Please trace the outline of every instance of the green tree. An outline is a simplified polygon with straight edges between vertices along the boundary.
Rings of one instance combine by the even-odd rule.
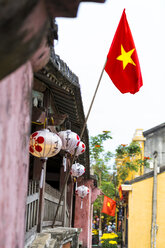
[[[111,180],[111,176],[109,172],[110,167],[109,169],[108,163],[112,157],[114,155],[109,151],[105,152],[104,146],[104,142],[108,140],[112,139],[110,132],[111,131],[104,131],[103,133],[93,137],[90,137],[90,155],[91,167],[98,179],[99,185],[99,187],[103,193],[107,196],[111,198],[114,198],[115,194],[115,188],[113,183]],[[97,199],[94,203],[94,210],[100,217],[101,219],[101,212],[103,201],[104,196],[102,195],[97,198]]]
[[[149,167],[149,163],[148,160],[150,159],[149,157],[142,159],[142,157],[140,145],[136,142],[133,142],[129,145],[119,145],[116,151],[115,158],[116,156],[116,164],[120,163],[120,166],[118,166],[117,171],[118,182],[119,181],[124,182],[128,176],[130,172],[135,171],[137,172],[139,169],[139,167],[141,171],[142,167],[142,166]],[[139,158],[140,156],[141,158]]]
[[[112,157],[114,155],[109,151],[105,152],[103,144],[105,140],[112,139],[112,138],[110,134],[110,131],[104,131],[103,134],[98,134],[100,135],[90,137],[90,154],[91,168],[93,169],[95,176],[96,174],[99,180],[99,187],[101,187],[102,178],[104,180],[108,180],[109,178],[109,174],[108,170],[109,168],[107,164]]]

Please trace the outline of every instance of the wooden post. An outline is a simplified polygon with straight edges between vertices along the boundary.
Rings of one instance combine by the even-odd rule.
[[[46,161],[48,160],[44,159],[41,159],[42,165],[41,175],[40,180],[40,188],[39,201],[39,205],[38,220],[37,232],[41,232],[42,230],[42,225],[44,213],[44,198],[45,184],[46,168]]]
[[[63,209],[63,216],[64,214],[63,219],[63,225],[65,228],[66,224],[66,211],[67,197],[67,183],[65,186],[64,192],[64,196]]]
[[[69,219],[69,227],[73,226],[72,225],[72,218],[73,204],[73,198],[74,188],[74,184],[72,180],[71,183],[71,200],[72,198],[70,206]]]

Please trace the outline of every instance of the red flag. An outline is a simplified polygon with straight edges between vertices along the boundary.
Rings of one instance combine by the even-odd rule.
[[[104,196],[104,200],[103,204],[102,213],[103,213],[107,214],[111,216],[115,216],[116,202],[117,201],[115,201],[110,198],[106,196]]]
[[[118,189],[119,193],[120,200],[124,199],[123,198],[122,189],[121,184]]]
[[[142,78],[139,61],[132,35],[127,20],[125,12],[125,8],[124,10],[117,29],[113,40],[108,54],[107,57],[107,61],[105,66],[105,70],[111,79],[115,86],[119,89],[121,93],[126,93],[131,92],[129,93],[134,94],[139,91],[140,87],[143,85]]]

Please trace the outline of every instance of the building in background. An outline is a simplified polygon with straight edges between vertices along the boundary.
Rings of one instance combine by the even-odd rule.
[[[152,222],[153,200],[153,170],[133,180],[129,181],[127,185],[122,185],[122,188],[125,195],[127,195],[127,199],[124,217],[123,221],[127,223],[125,228],[122,230],[125,235],[125,239],[127,244],[128,244],[128,248],[134,247],[135,248],[141,247],[150,248],[151,246],[151,226]],[[165,168],[164,166],[160,168],[160,172],[157,177],[157,214],[156,223],[158,227],[156,234],[156,246],[160,248],[164,247],[165,223],[165,215],[164,211],[165,205],[165,197],[164,199],[165,191],[164,185],[165,177]]]
[[[133,248],[140,247],[151,248],[151,241],[155,240],[157,247],[162,248],[164,247],[165,223],[165,217],[163,209],[165,208],[165,203],[164,196],[165,192],[164,188],[165,172],[165,162],[164,158],[165,146],[165,124],[163,123],[146,131],[143,134],[145,138],[142,139],[146,142],[140,144],[144,145],[144,157],[149,157],[149,168],[145,167],[143,175],[136,177],[132,180],[127,181],[122,185],[123,197],[122,205],[123,207],[123,219],[122,217],[123,227],[122,231],[123,233],[123,241],[127,246],[128,248],[135,247]],[[155,221],[153,225],[153,216],[155,216]],[[150,231],[155,229],[156,231]],[[154,165],[156,166],[154,170]]]
[[[118,231],[122,231],[122,240],[123,244],[127,247],[128,243],[128,208],[129,210],[128,203],[129,205],[128,198],[128,194],[130,190],[130,186],[128,182],[137,178],[138,178],[143,175],[144,171],[144,167],[140,164],[138,164],[137,160],[143,160],[144,158],[144,145],[145,139],[143,135],[143,129],[136,129],[134,135],[131,142],[135,142],[140,148],[140,153],[137,154],[132,156],[128,156],[128,154],[122,154],[121,152],[121,158],[117,158],[116,161],[117,171],[118,175],[121,172],[119,172],[121,167],[124,166],[126,167],[127,163],[131,163],[133,162],[137,168],[137,170],[132,170],[132,171],[128,168],[127,167],[128,173],[126,177],[125,175],[125,180],[120,179],[120,175],[119,178],[119,185],[121,185],[122,189],[122,191],[123,199],[118,201],[117,208],[117,225]],[[126,147],[126,145],[121,145],[121,147]],[[120,157],[120,152],[119,155]]]
[[[153,155],[156,150],[158,153],[158,166],[160,167],[165,166],[165,123],[163,123],[161,124],[143,132],[143,134],[146,140],[145,143],[144,149],[144,153],[147,158],[148,155],[151,159],[150,163],[150,167],[145,169],[145,173],[149,172],[149,171],[153,170]]]

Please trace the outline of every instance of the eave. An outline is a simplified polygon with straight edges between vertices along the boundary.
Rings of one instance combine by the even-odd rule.
[[[60,58],[58,55],[53,55],[46,66],[40,71],[35,74],[35,78],[39,80],[47,86],[50,90],[53,97],[53,101],[56,109],[58,113],[63,114],[68,114],[71,125],[71,130],[75,132],[80,135],[85,121],[85,118],[79,82],[78,78]],[[85,166],[86,170],[85,176],[88,178],[90,177],[89,158],[89,139],[87,127],[86,126],[82,139],[86,146],[86,152],[79,157],[78,161]]]

